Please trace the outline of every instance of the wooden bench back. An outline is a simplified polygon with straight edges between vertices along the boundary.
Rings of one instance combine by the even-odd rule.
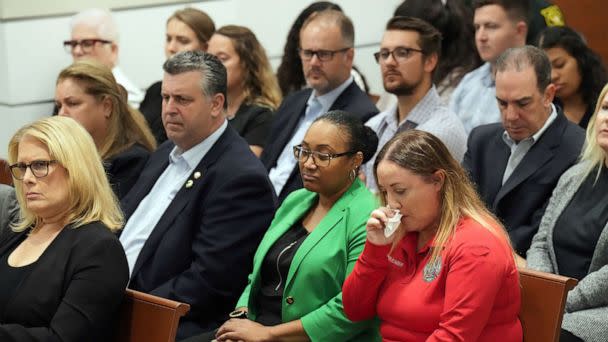
[[[124,301],[122,305],[119,317],[117,335],[115,342],[171,342],[175,341],[179,319],[191,309],[188,304],[181,303],[136,291],[127,289]]]
[[[522,297],[520,313],[519,317],[523,327],[524,342],[536,342],[540,341],[547,342],[558,342],[567,294],[576,285],[578,281],[572,278],[525,269],[519,269],[522,290],[521,293]]]

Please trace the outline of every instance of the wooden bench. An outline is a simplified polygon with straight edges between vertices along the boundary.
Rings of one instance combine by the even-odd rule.
[[[524,342],[559,342],[562,319],[568,292],[575,287],[578,281],[572,278],[526,269],[519,269],[520,277],[520,282],[522,287],[521,296],[521,307],[519,316],[523,329]]]
[[[9,165],[7,161],[3,159],[0,159],[0,184],[14,185],[13,184],[13,179],[9,169]]]
[[[191,308],[188,304],[181,303],[155,296],[133,290],[127,289],[125,297],[120,311],[116,338],[114,342],[174,342],[176,337],[177,329],[180,317],[184,316]]]

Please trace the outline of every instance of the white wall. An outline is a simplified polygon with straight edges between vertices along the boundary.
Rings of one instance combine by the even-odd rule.
[[[6,158],[8,141],[17,128],[33,120],[51,114],[55,79],[59,71],[71,62],[71,57],[64,52],[61,42],[69,37],[68,23],[71,14],[37,18],[0,20],[0,158]],[[143,89],[162,77],[161,66],[164,60],[163,46],[166,20],[175,10],[185,5],[167,5],[115,10],[115,17],[121,33],[120,44],[120,66],[133,82]],[[288,29],[301,10],[313,1],[277,0],[212,0],[196,2],[188,5],[205,10],[214,20],[218,27],[228,24],[242,25],[251,28],[265,47],[273,65],[278,66]],[[373,92],[380,93],[382,86],[378,67],[371,54],[377,50],[384,26],[400,0],[335,0],[353,20],[355,26],[356,46],[355,63],[368,80]]]

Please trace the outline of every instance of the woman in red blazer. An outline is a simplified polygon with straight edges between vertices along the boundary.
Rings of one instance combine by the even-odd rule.
[[[518,274],[508,236],[502,227],[483,205],[464,171],[440,140],[429,133],[413,130],[397,135],[382,148],[374,165],[376,179],[384,201],[388,206],[374,210],[367,224],[367,240],[363,252],[343,288],[343,304],[346,315],[354,322],[378,316],[381,320],[381,334],[384,341],[522,341],[522,329],[518,317],[520,298]],[[396,230],[392,232],[390,220],[395,222]]]

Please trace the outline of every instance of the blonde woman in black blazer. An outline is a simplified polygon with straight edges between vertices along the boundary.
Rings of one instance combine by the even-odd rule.
[[[123,218],[104,172],[100,158],[90,135],[73,119],[62,117],[50,117],[25,126],[14,135],[9,144],[9,161],[21,210],[19,221],[0,235],[0,341],[107,341],[112,331],[111,326],[123,297],[128,280],[128,268],[124,252],[113,232],[121,228]]]

